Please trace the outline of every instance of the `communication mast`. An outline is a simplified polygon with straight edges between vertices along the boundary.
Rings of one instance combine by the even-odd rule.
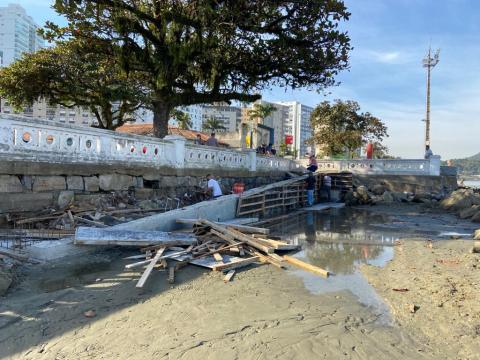
[[[438,48],[433,55],[430,47],[428,53],[423,60],[423,67],[427,68],[427,85],[426,108],[426,113],[425,126],[426,124],[425,133],[425,145],[430,145],[430,95],[431,73],[431,69],[437,65],[439,61],[439,55],[440,51]]]

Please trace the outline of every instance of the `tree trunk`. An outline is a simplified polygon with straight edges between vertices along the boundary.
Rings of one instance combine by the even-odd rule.
[[[171,105],[162,101],[155,101],[153,104],[153,110],[154,114],[153,123],[153,133],[155,137],[162,138],[168,135],[168,122],[170,115]]]

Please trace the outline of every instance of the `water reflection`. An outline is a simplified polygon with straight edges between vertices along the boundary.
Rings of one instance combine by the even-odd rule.
[[[302,250],[294,256],[328,270],[335,275],[325,279],[303,271],[293,271],[297,275],[302,277],[306,287],[314,293],[323,293],[344,290],[348,290],[358,297],[360,302],[372,308],[374,312],[380,315],[380,321],[389,323],[390,319],[387,307],[359,271],[358,266],[363,263],[381,266],[393,258],[393,246],[395,241],[408,235],[396,229],[380,229],[372,224],[388,223],[390,219],[386,216],[372,213],[362,209],[346,209],[326,211],[311,211],[293,216],[282,223],[271,228],[272,234],[281,236],[295,243],[302,245]]]

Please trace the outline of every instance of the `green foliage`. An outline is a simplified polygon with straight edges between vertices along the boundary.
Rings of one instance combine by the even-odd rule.
[[[210,131],[214,132],[218,130],[226,130],[225,123],[221,120],[214,117],[210,117],[210,118],[203,122],[203,123],[202,127],[204,131]]]
[[[354,101],[347,101],[335,100],[332,105],[327,101],[323,102],[316,107],[312,113],[310,118],[311,124],[314,134],[310,142],[320,145],[325,155],[333,156],[341,153],[347,150],[351,155],[356,150],[370,142],[375,142],[380,143],[387,134],[387,129],[383,122],[369,113],[359,113],[360,107],[358,103]]]
[[[58,43],[55,47],[43,49],[35,53],[27,53],[19,60],[7,67],[0,70],[0,96],[6,98],[15,107],[19,109],[25,106],[30,106],[39,99],[45,99],[52,105],[63,105],[67,107],[81,106],[89,109],[96,115],[100,128],[113,129],[123,124],[142,103],[142,92],[138,82],[132,80],[120,67],[117,61],[103,52],[109,45],[98,43],[96,45],[70,41]],[[95,51],[101,47],[103,51]]]
[[[154,114],[154,134],[160,138],[166,135],[170,110],[176,106],[234,100],[251,102],[261,98],[257,93],[273,84],[292,88],[307,87],[320,90],[335,83],[335,76],[348,66],[349,38],[346,32],[339,30],[338,24],[351,16],[341,0],[305,0],[301,1],[239,0],[200,1],[196,0],[55,0],[53,8],[68,19],[68,25],[63,28],[48,22],[45,34],[48,39],[59,39],[69,37],[86,41],[106,41],[112,44],[114,55],[127,73],[139,73],[146,78],[145,87],[151,91],[150,104]]]
[[[256,103],[253,105],[253,109],[248,110],[248,118],[250,122],[254,123],[254,122],[259,120],[262,124],[264,123],[264,119],[269,116],[274,112],[276,111],[276,107],[274,105],[270,104],[260,104]]]
[[[464,175],[480,175],[480,153],[471,157],[460,159],[451,159],[451,165],[457,167],[459,174]],[[442,162],[442,165],[447,165],[447,162]]]
[[[177,121],[179,129],[185,130],[189,130],[192,126],[192,122],[188,113],[175,109],[171,112],[171,117],[173,118]]]

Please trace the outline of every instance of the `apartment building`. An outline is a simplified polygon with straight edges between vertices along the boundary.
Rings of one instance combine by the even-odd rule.
[[[32,18],[28,16],[24,8],[17,4],[10,4],[5,7],[0,7],[0,67],[7,66],[16,60],[20,58],[23,53],[36,51],[44,47],[44,41],[37,33],[38,26],[34,22]]]
[[[210,105],[203,105],[202,108],[203,113],[202,117],[204,122],[211,118],[214,118],[218,120],[223,122],[225,128],[224,132],[235,132],[239,130],[239,127],[242,120],[242,110],[240,107],[225,105],[227,104],[214,104]]]

